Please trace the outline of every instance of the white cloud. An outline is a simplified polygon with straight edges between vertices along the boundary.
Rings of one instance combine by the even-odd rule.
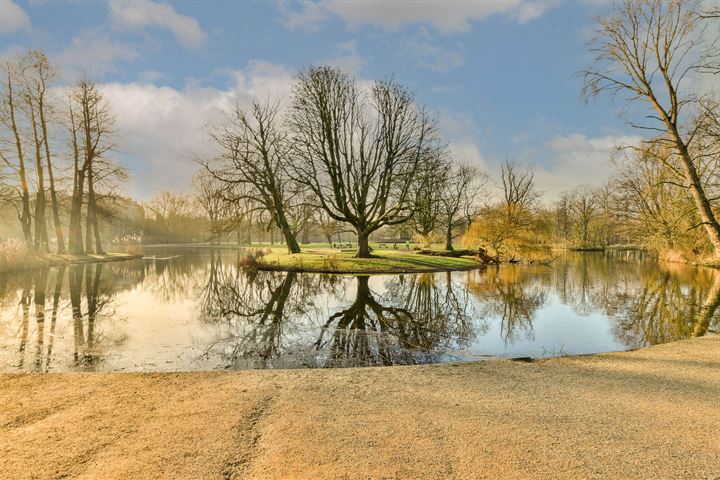
[[[537,1],[528,2],[523,2],[517,12],[517,21],[522,24],[528,23],[530,21],[541,16],[556,3],[554,0],[549,0],[545,1],[539,0]]]
[[[541,15],[554,4],[555,0],[495,0],[473,1],[464,0],[424,1],[415,2],[410,5],[406,2],[378,0],[353,1],[349,0],[326,0],[314,2],[304,0],[297,3],[297,8],[291,8],[285,2],[280,5],[286,27],[293,29],[315,30],[333,15],[341,17],[351,29],[366,25],[378,26],[387,30],[397,30],[410,24],[425,24],[443,33],[460,32],[468,30],[472,22],[482,20],[493,15],[508,15],[520,23],[525,23]]]
[[[445,110],[440,113],[438,122],[440,134],[444,140],[448,142],[448,149],[455,160],[471,164],[482,170],[487,171],[489,166],[487,160],[483,155],[477,141],[480,135],[479,129],[474,119],[470,115],[454,113]]]
[[[299,9],[295,10],[289,7],[287,2],[281,0],[278,3],[285,27],[291,30],[317,31],[321,25],[330,17],[330,13],[326,7],[322,4],[312,0],[298,0]]]
[[[261,62],[251,62],[245,69],[224,71],[233,80],[231,85],[226,89],[212,88],[191,84],[182,89],[156,86],[150,83],[105,83],[100,86],[115,115],[120,148],[133,175],[128,193],[137,198],[144,200],[163,189],[186,190],[198,166],[192,161],[193,155],[207,155],[213,150],[206,136],[206,127],[220,123],[228,111],[238,102],[243,104],[253,97],[259,98],[289,96],[294,74],[283,66]]]
[[[565,136],[555,136],[547,145],[555,159],[550,167],[537,167],[535,176],[538,188],[544,192],[547,200],[554,200],[560,193],[571,189],[578,185],[600,186],[611,178],[613,171],[611,160],[612,156],[618,146],[636,145],[640,143],[642,138],[638,136],[609,136],[591,138],[579,133],[575,133]]]
[[[31,25],[30,19],[24,10],[18,5],[11,0],[0,0],[0,11],[2,12],[0,15],[0,35],[8,35],[22,29],[29,29]]]
[[[63,79],[73,81],[79,76],[85,74],[96,77],[109,73],[116,72],[118,61],[132,61],[139,57],[139,51],[132,45],[111,40],[107,34],[97,30],[87,30],[73,38],[69,46],[58,54],[54,56],[54,60],[62,67]]]
[[[423,28],[418,34],[406,38],[401,41],[400,52],[403,55],[407,55],[415,59],[418,66],[429,69],[434,71],[443,72],[456,68],[464,63],[464,56],[460,52],[440,46],[437,42],[432,40],[427,29]]]
[[[148,69],[150,70],[145,70],[141,72],[138,76],[138,80],[143,83],[148,83],[152,84],[156,83],[166,76],[162,73],[152,69]]]
[[[346,72],[353,74],[357,74],[366,64],[365,60],[357,51],[357,43],[353,40],[339,44],[336,49],[337,53],[334,57],[329,58],[322,62],[324,64],[336,66]]]
[[[200,48],[204,43],[206,35],[193,17],[177,13],[173,7],[166,3],[156,3],[149,0],[110,0],[109,4],[111,19],[114,26],[121,29],[140,30],[150,26],[155,26],[165,28],[171,31],[184,46],[194,48]]]

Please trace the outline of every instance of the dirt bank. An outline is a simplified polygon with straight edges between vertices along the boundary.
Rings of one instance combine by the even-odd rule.
[[[0,376],[0,470],[4,479],[37,478],[129,479],[182,478],[513,478],[600,478],[720,479],[720,337],[704,337],[627,353],[556,359],[529,363],[498,361],[474,364],[366,369],[159,374],[32,374]]]

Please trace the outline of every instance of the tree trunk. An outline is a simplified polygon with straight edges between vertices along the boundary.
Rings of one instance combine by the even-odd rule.
[[[280,229],[283,236],[289,253],[293,254],[300,253],[301,250],[295,235],[290,227],[282,209],[278,209],[281,211],[276,212],[275,220],[277,224]]]
[[[695,325],[693,333],[694,337],[702,336],[706,334],[711,321],[720,304],[720,273],[714,272],[714,281],[708,293]]]
[[[293,254],[302,252],[301,251],[300,247],[297,241],[288,224],[284,223],[281,227],[284,239],[289,253]]]
[[[21,184],[21,192],[22,211],[19,217],[23,232],[25,242],[28,247],[32,247],[33,241],[31,228],[32,224],[32,219],[30,211],[29,191],[22,145],[15,117],[15,105],[13,95],[13,86],[9,70],[8,72],[7,82],[8,92],[7,94],[9,115],[15,141],[18,158],[19,175]]]
[[[92,168],[88,168],[88,196],[86,212],[86,220],[85,243],[86,253],[93,253],[93,249],[92,242],[93,236],[92,232],[94,224],[93,219],[93,212],[94,206],[93,195],[94,191],[93,182],[93,175]]]
[[[714,250],[714,258],[720,258],[720,224],[715,216],[701,182],[695,166],[685,143],[681,138],[677,128],[670,121],[666,121],[667,126],[671,136],[680,154],[686,179],[690,184],[690,191],[700,217]]]
[[[446,236],[446,242],[445,249],[449,251],[455,250],[454,249],[452,242],[453,238],[452,233],[452,224],[447,225]]]
[[[45,200],[44,173],[41,150],[41,141],[38,135],[37,123],[34,104],[29,100],[30,117],[32,126],[33,138],[35,149],[36,163],[37,187],[34,212],[35,222],[35,241],[34,246],[37,251],[49,251],[45,211],[46,202]]]
[[[84,185],[85,175],[83,171],[78,171],[76,174],[76,179],[73,191],[73,195],[71,207],[69,227],[69,251],[73,254],[80,254],[84,253],[84,247],[82,235],[82,225],[81,220],[84,191]]]
[[[359,229],[358,228],[357,233],[358,248],[355,257],[358,258],[371,258],[371,253],[369,245],[369,233]]]
[[[44,111],[44,106],[42,102],[39,105],[39,114],[44,147],[47,164],[51,200],[51,204],[57,244],[57,253],[61,254],[65,254],[65,246],[60,218],[59,214],[59,210],[51,158],[50,153],[47,126]]]
[[[88,216],[87,221],[88,225],[87,236],[87,248],[90,249],[92,239],[89,234],[90,226],[92,226],[92,230],[94,234],[95,246],[95,253],[100,254],[104,253],[102,247],[98,225],[97,214],[97,207],[96,198],[94,190],[94,182],[92,169],[90,170],[88,180]]]
[[[86,210],[86,216],[85,221],[86,225],[85,234],[85,253],[89,254],[93,253],[92,238],[92,231],[91,208],[89,201]]]
[[[68,237],[68,245],[70,254],[81,254],[84,250],[82,239],[81,215],[85,170],[80,168],[79,161],[79,151],[75,121],[75,117],[72,108],[70,108],[69,117],[71,124],[71,136],[73,152],[73,185],[70,214]]]

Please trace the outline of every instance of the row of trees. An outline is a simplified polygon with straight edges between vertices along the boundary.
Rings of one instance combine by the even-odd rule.
[[[0,107],[0,199],[16,211],[25,242],[37,252],[49,252],[52,240],[56,245],[57,253],[103,252],[98,219],[110,215],[108,199],[113,197],[115,186],[126,177],[126,171],[107,156],[115,148],[113,127],[114,119],[108,105],[96,85],[86,80],[81,81],[71,88],[58,88],[59,72],[41,51],[28,51],[5,61],[1,68]]]

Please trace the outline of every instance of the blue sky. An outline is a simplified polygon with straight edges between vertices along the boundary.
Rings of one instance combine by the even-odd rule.
[[[62,68],[64,83],[71,83],[83,73],[101,84],[116,113],[123,159],[134,174],[127,193],[145,200],[160,188],[186,189],[194,168],[191,154],[207,151],[203,127],[220,122],[222,111],[250,96],[286,95],[298,67],[325,62],[341,66],[361,79],[377,79],[391,74],[416,91],[417,97],[437,114],[443,134],[457,158],[476,163],[493,174],[505,157],[534,165],[538,183],[548,199],[579,184],[601,184],[610,174],[609,156],[614,144],[636,140],[635,134],[618,116],[621,105],[603,98],[586,105],[580,97],[581,80],[576,74],[591,62],[586,45],[592,32],[592,17],[607,8],[604,2],[539,0],[400,2],[211,1],[155,2],[149,1],[67,2],[0,0],[0,56],[28,48],[41,48]]]

